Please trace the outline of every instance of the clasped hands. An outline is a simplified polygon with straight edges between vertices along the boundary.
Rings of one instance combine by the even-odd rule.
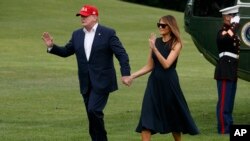
[[[129,87],[132,83],[133,79],[132,76],[123,76],[122,79],[122,83],[127,86]]]

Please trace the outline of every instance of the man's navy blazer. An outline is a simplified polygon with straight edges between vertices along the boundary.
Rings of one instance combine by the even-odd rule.
[[[77,30],[73,32],[72,36],[68,43],[63,47],[54,44],[52,49],[48,52],[62,57],[67,57],[71,55],[75,54],[78,66],[78,74],[80,86],[80,90],[83,95],[88,91],[89,85],[97,93],[108,93],[114,91],[118,89],[116,74],[113,58],[114,54],[118,60],[120,65],[121,76],[129,76],[130,72],[129,59],[125,49],[119,39],[116,35],[115,30],[98,24],[93,42],[91,51],[89,61],[87,60],[84,47],[84,40],[85,34],[82,28]]]

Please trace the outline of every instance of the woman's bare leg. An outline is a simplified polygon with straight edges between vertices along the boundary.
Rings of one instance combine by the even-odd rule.
[[[151,137],[151,132],[148,130],[143,130],[141,133],[141,135],[142,141],[150,141]]]
[[[179,133],[173,132],[172,134],[174,138],[175,141],[181,141],[181,133]]]

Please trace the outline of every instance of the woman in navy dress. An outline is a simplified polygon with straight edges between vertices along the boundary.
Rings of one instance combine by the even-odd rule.
[[[182,47],[182,44],[178,27],[175,19],[172,15],[168,15],[160,18],[159,23],[157,23],[161,37],[156,38],[156,34],[152,33],[149,39],[150,52],[147,64],[139,70],[134,73],[130,76],[131,81],[147,73],[151,72],[148,81],[142,105],[141,114],[138,126],[135,131],[141,133],[142,141],[150,141],[151,135],[158,133],[163,134],[171,133],[176,141],[181,141],[181,134],[186,134],[195,135],[199,133],[199,132],[191,115],[187,104],[181,89],[179,82],[177,73],[175,68],[176,68],[177,61]]]

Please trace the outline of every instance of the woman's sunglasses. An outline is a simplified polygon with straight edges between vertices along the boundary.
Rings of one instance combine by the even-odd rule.
[[[169,25],[167,24],[165,24],[157,23],[157,27],[159,28],[162,27],[160,28],[165,28]]]

